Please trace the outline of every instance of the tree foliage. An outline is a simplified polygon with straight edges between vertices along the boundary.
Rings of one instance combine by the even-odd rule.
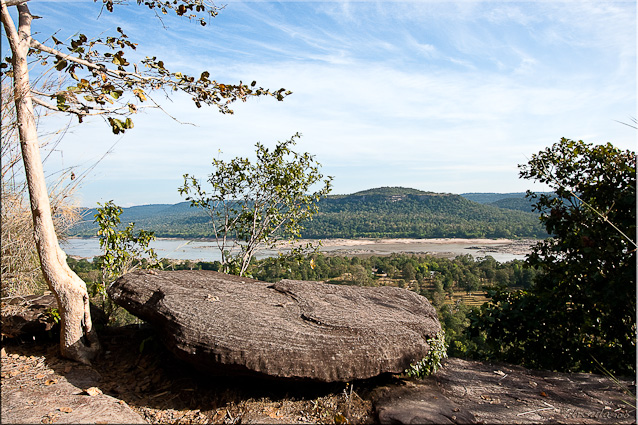
[[[534,367],[560,370],[596,371],[598,361],[613,373],[631,373],[635,370],[636,250],[636,157],[634,152],[619,150],[610,144],[596,145],[564,139],[532,157],[527,165],[521,165],[521,177],[545,183],[554,190],[555,196],[527,194],[533,199],[541,220],[551,237],[538,243],[526,262],[540,271],[529,291],[495,291],[491,302],[485,306],[476,321],[476,329],[484,332],[496,357]]]
[[[31,90],[34,104],[50,110],[60,111],[77,116],[80,122],[87,116],[98,115],[104,117],[116,135],[134,127],[132,116],[147,106],[162,108],[153,98],[154,93],[182,92],[189,96],[198,108],[204,105],[214,106],[222,113],[233,114],[230,104],[239,100],[243,101],[256,96],[272,96],[280,100],[292,92],[282,89],[274,91],[258,86],[255,80],[248,85],[240,81],[234,84],[222,83],[210,78],[210,72],[203,70],[200,75],[191,76],[178,71],[169,70],[164,61],[155,56],[147,56],[138,63],[132,63],[127,58],[132,52],[137,50],[138,44],[130,40],[122,27],[117,27],[115,33],[92,38],[84,34],[76,34],[65,41],[51,35],[49,45],[30,37],[29,55],[45,72],[55,72],[71,79],[72,85],[48,91]],[[184,16],[205,23],[207,17],[216,17],[218,9],[214,4],[200,0],[156,1],[137,2],[165,15],[172,10],[177,16]],[[115,6],[129,4],[125,1],[103,0],[103,6],[112,13]],[[9,76],[13,74],[13,65],[10,57],[1,65]]]
[[[309,153],[298,154],[291,149],[301,135],[295,134],[290,140],[279,142],[272,151],[259,143],[256,144],[256,161],[252,164],[249,159],[240,157],[227,161],[214,159],[212,163],[214,170],[207,180],[213,190],[208,194],[197,178],[184,174],[184,185],[178,189],[193,206],[203,208],[210,217],[214,235],[221,253],[224,271],[241,275],[245,273],[255,252],[265,247],[274,247],[277,242],[283,239],[293,240],[300,237],[303,222],[311,218],[317,211],[317,202],[328,194],[331,188],[331,176],[324,179],[319,171],[320,165]],[[240,241],[239,253],[233,254],[230,249],[234,241]],[[317,183],[322,186],[314,192],[308,193]]]

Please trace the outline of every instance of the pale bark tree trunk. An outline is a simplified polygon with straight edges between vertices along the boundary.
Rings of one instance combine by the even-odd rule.
[[[31,22],[33,18],[25,3],[17,4],[19,23],[17,30],[9,14],[7,5],[16,5],[16,0],[2,0],[2,23],[13,54],[14,90],[17,122],[23,161],[28,188],[33,219],[34,237],[44,277],[57,300],[61,322],[60,349],[63,356],[88,364],[99,350],[100,346],[90,317],[89,300],[86,285],[66,264],[66,255],[61,249],[55,232],[42,164],[29,80],[27,57],[31,41]]]

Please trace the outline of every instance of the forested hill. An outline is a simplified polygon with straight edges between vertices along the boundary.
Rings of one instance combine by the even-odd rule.
[[[302,238],[436,238],[445,237],[468,238],[488,238],[545,237],[545,233],[538,220],[538,215],[528,212],[481,204],[467,199],[460,195],[425,192],[413,189],[391,187],[372,189],[348,195],[332,195],[320,202],[319,211],[312,221],[307,222]],[[137,228],[154,231],[157,237],[182,237],[187,238],[212,237],[208,216],[201,210],[189,207],[187,202],[173,205],[162,204],[124,208],[121,218],[123,223],[135,222]],[[84,216],[86,221],[70,230],[73,236],[96,236],[96,226],[91,222],[96,210],[87,210]]]
[[[506,209],[471,201],[459,195],[418,191],[414,189],[392,188],[379,188],[352,194],[331,196],[320,205],[319,212],[307,227],[304,237],[315,238],[342,237],[347,238],[368,237],[429,238],[446,237],[469,238],[485,237],[489,238],[546,237],[537,215],[528,212]]]

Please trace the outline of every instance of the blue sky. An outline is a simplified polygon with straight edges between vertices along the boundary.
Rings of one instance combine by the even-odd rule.
[[[205,27],[176,18],[164,18],[166,29],[145,9],[135,6],[116,8],[116,14],[104,13],[96,20],[100,6],[92,2],[31,0],[31,12],[42,17],[34,22],[34,28],[44,36],[58,30],[58,39],[80,32],[97,37],[102,30],[112,34],[119,25],[139,45],[137,55],[160,57],[170,69],[197,75],[206,69],[219,82],[257,81],[261,86],[273,89],[286,88],[294,93],[281,103],[267,97],[235,105],[235,115],[223,115],[210,108],[197,109],[189,99],[179,96],[160,102],[170,115],[187,124],[181,124],[157,110],[134,117],[136,127],[122,136],[113,135],[99,117],[70,129],[45,164],[48,172],[72,166],[80,173],[117,143],[85,180],[77,196],[79,204],[89,206],[112,199],[121,206],[183,201],[177,191],[184,173],[206,177],[213,157],[251,156],[257,141],[269,146],[298,132],[303,135],[296,150],[315,154],[325,175],[334,176],[334,194],[343,194],[380,186],[402,186],[437,192],[513,192],[544,188],[518,178],[518,164],[563,137],[595,143],[611,142],[618,147],[636,150],[636,131],[616,121],[630,122],[636,115],[636,1],[553,2],[412,1],[225,1],[226,7]],[[61,124],[63,119],[53,118],[43,125],[49,129]]]

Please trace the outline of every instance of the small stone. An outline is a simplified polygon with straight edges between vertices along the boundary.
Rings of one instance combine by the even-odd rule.
[[[95,396],[103,393],[102,392],[98,387],[90,387],[85,390],[85,393],[89,395],[90,396]]]

